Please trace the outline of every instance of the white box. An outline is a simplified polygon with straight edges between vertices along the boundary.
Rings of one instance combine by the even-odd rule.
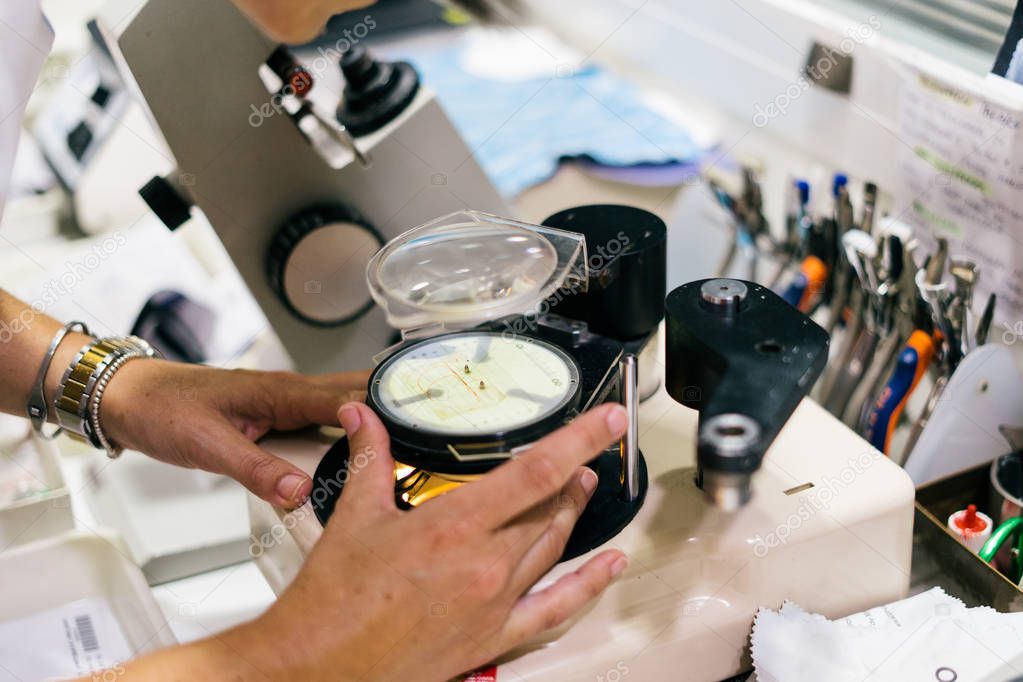
[[[0,465],[0,491],[14,484],[12,478],[19,478],[39,490],[7,504],[0,502],[0,550],[16,545],[51,537],[71,530],[74,526],[69,493],[60,469],[57,450],[52,442],[43,440],[32,433],[27,420],[0,414]]]

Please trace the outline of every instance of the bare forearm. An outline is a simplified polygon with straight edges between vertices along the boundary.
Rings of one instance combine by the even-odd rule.
[[[230,635],[227,634],[187,645],[172,647],[127,663],[125,667],[125,679],[130,680],[138,680],[172,682],[199,679],[242,680],[257,676],[258,670],[245,670],[243,654],[233,650],[235,646]]]
[[[53,336],[62,323],[39,311],[0,288],[0,411],[24,416],[28,397]],[[45,394],[48,401],[52,400],[62,373],[70,363],[77,351],[88,342],[88,337],[79,333],[69,333],[59,347],[47,373]]]
[[[268,682],[279,680],[311,679],[301,660],[297,659],[286,638],[269,638],[265,628],[258,620],[189,644],[167,648],[123,664],[123,676],[126,681],[137,680],[141,682],[181,682],[199,679],[222,680],[241,680],[258,679]],[[330,679],[334,682],[344,682],[355,679],[338,665],[331,668]],[[96,678],[82,677],[81,682]],[[357,652],[353,651],[351,657],[357,657]]]

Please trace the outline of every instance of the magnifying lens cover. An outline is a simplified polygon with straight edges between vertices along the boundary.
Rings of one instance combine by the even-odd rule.
[[[576,291],[584,290],[587,282],[585,237],[581,234],[517,221],[475,211],[461,211],[444,216],[403,233],[384,246],[367,264],[367,280],[372,297],[385,311],[389,323],[402,331],[404,338],[414,338],[438,333],[445,330],[459,330],[508,315],[537,311],[542,302],[563,287]]]

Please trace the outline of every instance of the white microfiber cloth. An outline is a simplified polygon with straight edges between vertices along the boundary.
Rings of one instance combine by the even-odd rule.
[[[968,608],[938,587],[913,597],[832,621],[787,602],[777,611],[761,609],[755,618],[752,635],[752,655],[758,682],[850,682],[912,680],[947,682],[1000,682],[1023,679],[1023,613],[1003,614],[986,607]]]

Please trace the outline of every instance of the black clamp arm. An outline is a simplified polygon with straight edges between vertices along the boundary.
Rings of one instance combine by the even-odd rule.
[[[671,291],[666,300],[666,389],[673,399],[699,412],[698,461],[701,487],[720,507],[735,508],[749,500],[751,475],[759,468],[764,454],[804,396],[808,393],[823,370],[827,360],[829,338],[827,332],[765,286],[733,279],[713,279],[691,282]]]

